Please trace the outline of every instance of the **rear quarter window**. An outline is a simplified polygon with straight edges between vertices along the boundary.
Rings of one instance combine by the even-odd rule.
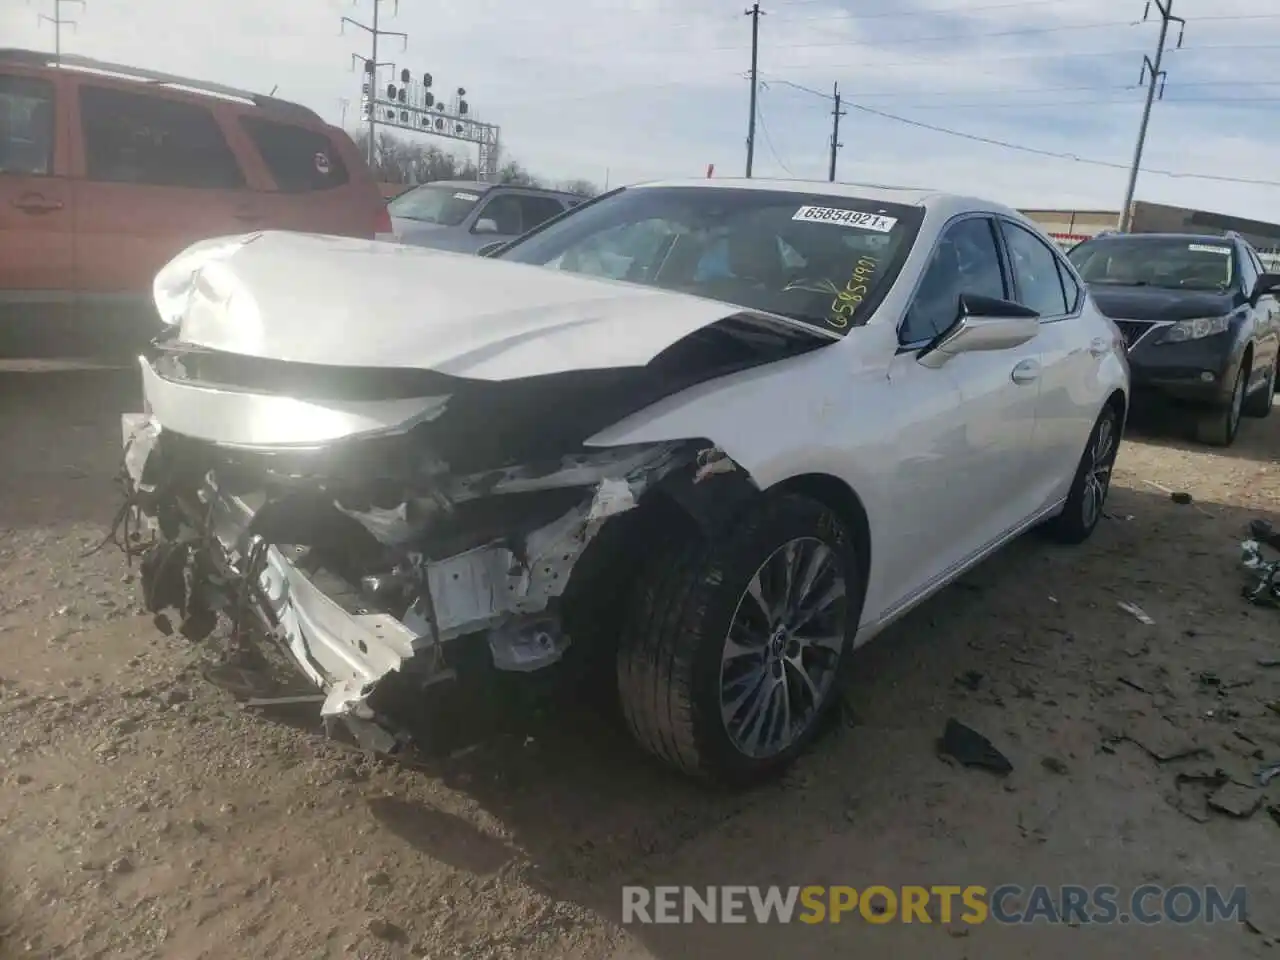
[[[240,117],[240,123],[262,158],[279,190],[288,193],[301,193],[328,190],[348,184],[350,176],[335,144],[322,132],[290,124],[252,116]]]

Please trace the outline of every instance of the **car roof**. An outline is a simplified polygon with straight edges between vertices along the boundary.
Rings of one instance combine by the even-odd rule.
[[[443,187],[479,193],[483,193],[498,188],[516,189],[550,196],[574,199],[583,199],[580,195],[565,191],[542,187],[531,186],[515,183],[493,183],[485,181],[451,179],[428,181],[415,185],[409,189],[416,189],[422,187]]]
[[[839,198],[860,199],[922,207],[936,211],[946,217],[968,211],[999,213],[1027,223],[1026,218],[1017,211],[1000,203],[981,198],[926,188],[873,184],[790,179],[742,178],[687,178],[644,182],[631,188],[690,187],[708,189],[748,189],[812,195],[816,194]]]
[[[1179,241],[1202,243],[1229,244],[1234,243],[1238,238],[1221,234],[1176,232],[1141,232],[1135,233],[1112,232],[1098,235],[1091,239],[1109,240],[1121,238],[1125,239]]]
[[[0,63],[38,68],[59,69],[98,75],[115,80],[129,81],[153,87],[157,86],[190,95],[242,102],[283,119],[300,120],[315,124],[327,125],[317,113],[301,104],[228,86],[80,56],[64,54],[57,58],[46,52],[17,48],[0,48]]]

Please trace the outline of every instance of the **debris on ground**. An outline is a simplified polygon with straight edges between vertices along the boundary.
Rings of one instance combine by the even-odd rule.
[[[1229,781],[1208,797],[1207,803],[1210,808],[1236,819],[1246,819],[1252,816],[1261,808],[1263,801],[1263,793],[1253,787]]]
[[[1185,733],[1166,721],[1148,722],[1142,724],[1122,738],[1136,745],[1158,763],[1167,763],[1200,757],[1212,757],[1211,751],[1195,742]]]
[[[1280,762],[1276,762],[1263,767],[1256,772],[1255,775],[1259,786],[1264,788],[1274,779],[1280,776]]]
[[[968,670],[963,674],[955,678],[956,682],[970,691],[977,691],[981,685],[984,678],[984,674],[974,670]]]
[[[948,719],[942,738],[938,741],[938,750],[942,754],[953,758],[963,766],[983,768],[1002,775],[1012,772],[1013,767],[1011,763],[986,737],[969,727],[953,719]]]
[[[1120,609],[1126,612],[1145,625],[1154,625],[1155,621],[1139,607],[1135,604],[1125,601],[1121,601],[1116,604]]]
[[[1138,692],[1146,694],[1150,692],[1140,684],[1124,676],[1119,676],[1116,681],[1125,686]]]
[[[1186,492],[1172,492],[1170,495],[1170,499],[1175,503],[1181,505],[1188,505],[1192,503],[1193,499],[1191,494]]]
[[[1066,775],[1069,771],[1068,765],[1058,757],[1048,756],[1041,759],[1041,766],[1049,772],[1060,775]]]
[[[1251,539],[1241,542],[1242,565],[1256,577],[1254,584],[1243,588],[1243,596],[1255,605],[1266,606],[1274,606],[1280,604],[1280,560],[1268,560],[1261,554],[1261,544],[1256,540]]]

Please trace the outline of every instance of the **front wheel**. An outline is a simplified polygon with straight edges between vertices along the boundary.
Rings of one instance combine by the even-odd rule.
[[[1062,513],[1047,524],[1046,532],[1062,544],[1082,544],[1092,533],[1102,516],[1111,481],[1112,473],[1119,446],[1121,428],[1119,412],[1109,403],[1099,415],[1081,458]]]
[[[730,785],[743,785],[782,772],[812,740],[837,697],[837,681],[859,619],[863,592],[861,560],[844,525],[830,509],[807,497],[787,494],[768,497],[755,511],[720,537],[683,534],[654,554],[641,576],[619,645],[618,678],[621,705],[632,734],[643,748],[684,773]]]
[[[1225,406],[1212,408],[1199,414],[1195,422],[1195,436],[1198,441],[1213,446],[1226,447],[1233,444],[1237,436],[1244,405],[1245,392],[1247,381],[1247,372],[1243,363],[1235,376],[1230,398]]]
[[[1272,360],[1265,386],[1256,390],[1244,399],[1242,411],[1243,415],[1255,418],[1264,418],[1270,415],[1273,407],[1274,395],[1276,391],[1277,369],[1280,359]]]

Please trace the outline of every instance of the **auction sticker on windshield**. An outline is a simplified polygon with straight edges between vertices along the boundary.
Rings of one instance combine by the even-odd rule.
[[[479,199],[478,195],[462,192],[455,192],[453,196],[456,199],[467,201],[476,201]]]
[[[1218,254],[1226,256],[1231,254],[1230,248],[1201,244],[1189,244],[1189,250],[1196,252],[1202,252]]]
[[[889,233],[897,223],[896,218],[845,209],[816,206],[802,206],[792,217],[793,221],[828,223],[882,233]]]

